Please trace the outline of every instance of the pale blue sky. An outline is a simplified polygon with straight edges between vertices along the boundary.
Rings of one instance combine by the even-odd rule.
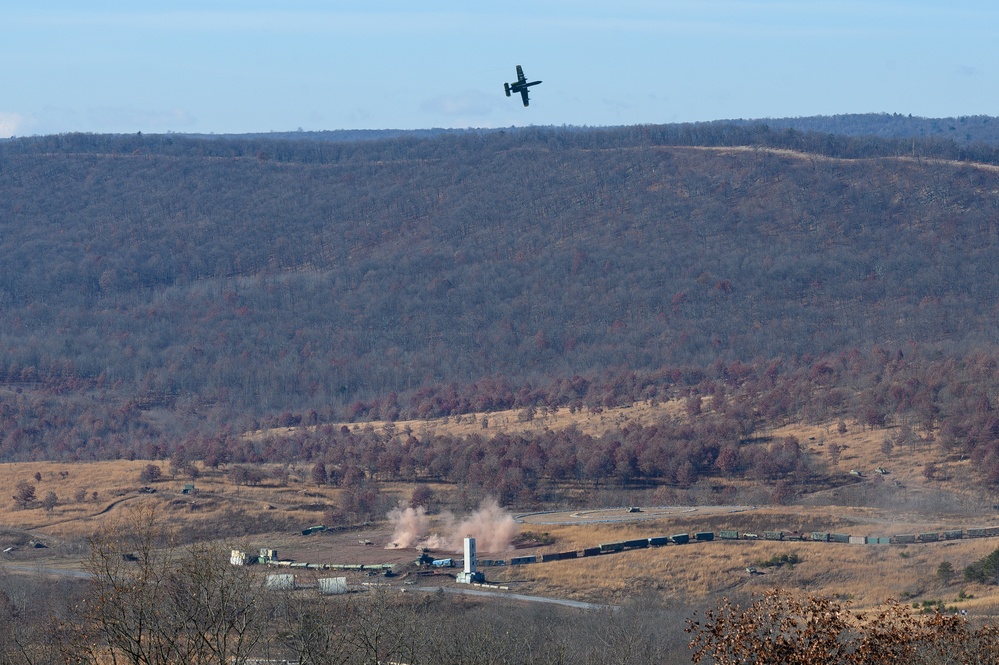
[[[504,2],[359,0],[208,0],[142,1],[0,0],[0,136],[71,132],[204,132],[227,133],[310,130],[548,125],[611,125],[894,111],[928,117],[999,114],[999,2],[951,0],[777,1],[729,0],[509,0]],[[503,94],[503,82],[515,78],[514,66],[522,63],[529,78],[545,82],[532,90],[529,109]]]

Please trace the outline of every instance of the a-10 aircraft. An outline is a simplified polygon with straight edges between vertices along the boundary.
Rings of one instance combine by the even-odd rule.
[[[529,106],[529,87],[542,83],[542,81],[527,82],[526,76],[524,74],[521,65],[516,65],[517,79],[516,83],[504,83],[505,94],[508,98],[513,93],[519,92],[522,97],[524,107]]]

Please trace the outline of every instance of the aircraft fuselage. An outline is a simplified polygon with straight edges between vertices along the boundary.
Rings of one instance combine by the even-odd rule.
[[[538,81],[528,82],[524,74],[521,65],[516,66],[518,80],[514,83],[504,83],[504,87],[506,96],[511,97],[513,92],[521,94],[523,101],[525,107],[529,105],[528,88],[535,85],[542,83],[542,81]]]

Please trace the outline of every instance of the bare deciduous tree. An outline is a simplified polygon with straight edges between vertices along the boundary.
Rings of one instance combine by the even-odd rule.
[[[51,491],[47,491],[41,503],[47,512],[51,512],[55,508],[58,503],[58,497],[55,492],[50,490]]]
[[[172,533],[157,521],[154,511],[139,508],[124,520],[102,529],[91,539],[91,555],[85,566],[92,577],[92,587],[80,625],[68,646],[68,656],[87,662],[128,663],[134,665],[166,665],[174,663],[219,663],[243,662],[265,634],[262,603],[258,603],[260,588],[252,584],[245,568],[229,565],[228,551],[219,545],[196,545],[179,549]]]
[[[12,498],[19,508],[24,509],[33,503],[36,499],[35,486],[23,480],[18,482],[15,488],[15,492]]]
[[[690,644],[695,664],[704,661],[724,665],[748,663],[767,664],[816,665],[831,663],[847,665],[873,665],[889,662],[908,663],[916,665],[949,662],[996,663],[998,630],[990,625],[975,629],[962,617],[939,614],[920,615],[904,605],[892,602],[876,612],[854,614],[834,600],[815,596],[798,598],[776,588],[744,608],[724,600],[716,610],[707,611],[703,621],[688,620],[687,632],[694,636]]]

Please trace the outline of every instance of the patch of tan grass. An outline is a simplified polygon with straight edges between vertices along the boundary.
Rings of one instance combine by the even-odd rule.
[[[907,601],[938,600],[957,607],[992,611],[999,606],[999,588],[961,583],[961,569],[993,551],[998,544],[993,540],[965,540],[907,546],[884,545],[876,546],[829,543],[752,541],[720,541],[646,549],[580,559],[499,569],[486,569],[490,578],[516,584],[516,588],[538,594],[617,603],[645,593],[668,598],[708,599],[762,593],[774,587],[849,600],[852,607],[860,609],[879,605],[890,599]],[[764,574],[751,576],[746,569],[778,555],[795,553],[803,560],[794,566],[759,568]],[[946,585],[935,576],[941,562],[949,560],[957,572],[954,582]],[[973,597],[958,601],[961,590]]]
[[[35,486],[38,502],[51,490],[60,500],[51,513],[39,505],[23,510],[18,508],[12,499],[0,500],[0,525],[63,539],[85,538],[108,520],[116,518],[125,508],[143,506],[154,508],[179,530],[226,511],[237,511],[250,519],[277,511],[299,521],[305,526],[322,521],[323,507],[335,505],[339,490],[329,487],[317,488],[306,480],[308,469],[294,469],[284,487],[267,480],[258,486],[235,486],[220,472],[206,473],[194,482],[197,492],[194,496],[181,494],[187,479],[166,475],[167,462],[158,462],[168,479],[150,484],[157,491],[152,494],[139,493],[141,471],[150,461],[124,461],[76,463],[32,463],[0,464],[0,486],[11,496],[18,481],[24,480]],[[83,501],[75,500],[78,491],[84,492]],[[40,481],[35,479],[36,472],[42,476]],[[390,494],[399,489],[386,488]]]
[[[882,449],[885,438],[894,438],[897,428],[866,428],[853,421],[847,423],[847,432],[840,435],[834,422],[812,425],[794,424],[771,430],[772,437],[795,436],[803,446],[830,474],[845,476],[856,470],[868,482],[877,475],[876,468],[884,468],[889,472],[881,479],[892,484],[899,483],[907,487],[942,490],[962,495],[981,494],[981,488],[975,487],[976,473],[970,460],[950,458],[941,445],[921,432],[915,433],[915,440],[912,446],[895,446],[888,455]],[[938,467],[934,479],[930,480],[924,476],[924,468],[931,463]],[[832,451],[833,443],[840,448],[838,458],[834,463]]]
[[[584,433],[597,436],[629,423],[654,424],[662,419],[679,417],[683,410],[683,403],[678,400],[654,404],[643,402],[628,406],[604,409],[598,414],[585,409],[572,413],[568,407],[562,407],[552,411],[537,410],[535,417],[525,421],[525,410],[521,409],[469,414],[429,420],[373,421],[358,423],[338,423],[332,426],[338,428],[346,426],[355,431],[361,431],[369,427],[379,432],[385,432],[387,427],[401,436],[410,433],[419,438],[429,435],[467,436],[473,434],[488,436],[495,433],[517,434],[549,430],[558,431],[574,426]],[[315,427],[300,428],[288,427],[256,431],[245,434],[249,438],[255,440],[269,436],[289,436],[302,429],[315,430]]]

